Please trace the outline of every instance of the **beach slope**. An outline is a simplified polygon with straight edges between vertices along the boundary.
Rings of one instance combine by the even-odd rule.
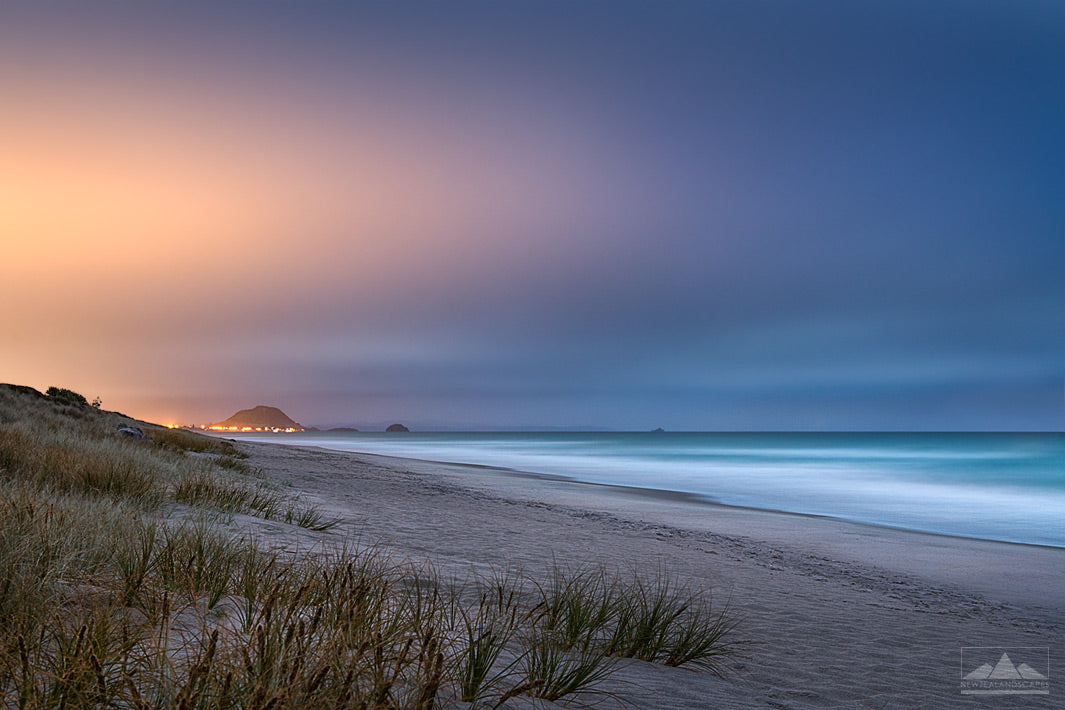
[[[829,519],[745,510],[703,503],[667,493],[584,484],[509,471],[242,441],[251,463],[271,479],[290,486],[343,522],[327,533],[298,532],[266,523],[259,532],[276,547],[307,547],[320,539],[354,535],[364,542],[382,543],[392,554],[431,563],[441,572],[461,579],[503,567],[518,568],[535,577],[555,565],[595,565],[653,573],[663,567],[710,590],[721,603],[728,599],[740,623],[732,637],[740,646],[724,679],[699,671],[628,661],[606,687],[639,708],[935,708],[982,707],[986,696],[962,694],[962,677],[985,663],[995,664],[1004,649],[1013,649],[1014,661],[1052,670],[1065,656],[1065,599],[1065,550],[931,535],[851,524]],[[1060,707],[1062,692],[1051,682],[1048,695],[1025,696],[1025,707]]]

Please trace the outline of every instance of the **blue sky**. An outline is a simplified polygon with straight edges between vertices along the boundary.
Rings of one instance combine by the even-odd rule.
[[[624,429],[1061,430],[1065,422],[1065,237],[1065,6],[1058,2],[935,2],[784,2],[244,3],[21,7],[0,9],[0,83],[15,107],[0,124],[21,153],[1,181],[21,189],[0,225],[9,249],[5,299],[37,287],[52,274],[61,285],[1,324],[12,336],[2,374],[9,381],[79,388],[133,414],[182,422],[212,421],[252,404],[275,404],[305,424],[364,424],[397,419],[422,427],[582,427]],[[69,284],[88,273],[99,287],[73,296]]]

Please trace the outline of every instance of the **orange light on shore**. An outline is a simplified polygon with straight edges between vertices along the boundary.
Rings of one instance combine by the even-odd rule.
[[[292,427],[283,428],[275,427],[260,427],[240,426],[232,425],[228,426],[218,425],[198,425],[201,430],[218,431],[249,432],[295,433],[307,431],[305,429]]]

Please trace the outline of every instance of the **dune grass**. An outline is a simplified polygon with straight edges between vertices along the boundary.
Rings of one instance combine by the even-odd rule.
[[[160,502],[162,493],[158,482],[167,467],[147,452],[126,447],[118,440],[84,440],[66,430],[33,431],[29,426],[0,427],[0,475],[48,486],[57,490],[82,493],[88,495],[103,495],[139,500],[150,505]]]
[[[457,631],[459,640],[455,654],[459,696],[462,701],[475,703],[494,694],[513,695],[525,690],[516,685],[501,691],[517,662],[513,659],[507,661],[504,655],[519,631],[530,626],[535,610],[525,608],[523,602],[526,582],[521,575],[506,571],[499,571],[487,580],[479,580],[476,586],[477,604],[456,604]]]
[[[674,666],[695,665],[720,675],[725,671],[723,663],[734,651],[727,638],[736,623],[730,612],[730,601],[719,607],[715,607],[709,594],[681,583],[661,569],[651,579],[634,574],[629,582],[615,592],[614,614],[609,637],[604,647],[606,653]]]
[[[156,444],[174,451],[203,453],[238,459],[247,458],[247,455],[239,451],[231,441],[216,438],[183,429],[174,429],[157,427],[147,429],[144,433]]]
[[[263,549],[254,539],[235,537],[216,523],[220,515],[249,514],[321,531],[335,527],[317,508],[276,491],[263,480],[217,464],[217,460],[241,460],[232,442],[202,442],[200,435],[139,425],[149,436],[144,440],[119,436],[115,429],[130,420],[77,403],[59,402],[22,389],[0,386],[0,706],[24,708],[126,707],[131,708],[413,708],[497,706],[518,695],[584,705],[612,693],[605,684],[625,657],[719,671],[731,651],[728,607],[711,607],[710,599],[662,569],[650,578],[556,565],[543,582],[510,570],[460,583],[443,580],[428,567],[391,559],[382,548],[360,546],[337,537],[299,555]]]

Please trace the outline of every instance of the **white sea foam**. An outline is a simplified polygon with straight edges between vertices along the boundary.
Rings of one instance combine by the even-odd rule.
[[[391,435],[358,433],[352,434],[309,434],[259,438],[263,440],[455,463],[467,463],[564,476],[590,482],[677,491],[698,495],[720,503],[836,517],[855,521],[941,533],[1065,547],[1065,434],[957,434],[555,434],[533,433],[503,434],[436,433]]]

